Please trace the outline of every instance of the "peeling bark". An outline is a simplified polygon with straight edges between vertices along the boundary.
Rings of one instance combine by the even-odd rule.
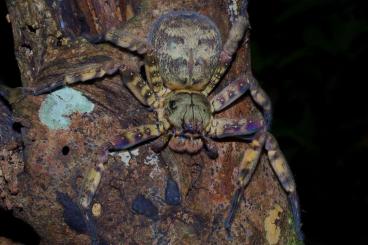
[[[232,228],[233,241],[227,240],[223,224],[234,189],[237,176],[237,168],[247,144],[243,142],[218,142],[219,156],[216,160],[209,159],[205,153],[194,155],[178,154],[166,149],[159,155],[152,152],[148,143],[132,151],[112,154],[93,202],[91,211],[94,218],[88,222],[83,219],[78,206],[78,193],[83,177],[95,163],[98,147],[127,127],[153,122],[153,117],[122,85],[119,75],[115,75],[86,84],[80,83],[71,87],[81,92],[95,106],[91,113],[73,113],[69,115],[71,122],[67,129],[51,130],[40,121],[40,108],[48,95],[33,97],[29,96],[13,107],[14,118],[22,124],[21,141],[11,136],[13,131],[1,128],[1,135],[10,138],[0,144],[0,207],[7,209],[12,209],[15,215],[33,226],[42,239],[43,244],[156,244],[297,244],[286,196],[269,166],[267,158],[263,156],[254,176],[246,190]],[[129,31],[144,38],[150,25],[162,13],[172,10],[184,9],[196,11],[208,16],[218,25],[224,39],[229,29],[227,10],[227,1],[188,0],[184,1],[143,0],[139,1],[127,0],[114,1],[90,0],[73,1],[39,0],[6,0],[14,35],[16,55],[22,76],[23,86],[33,86],[37,84],[36,76],[42,68],[58,59],[72,60],[82,56],[87,57],[102,53],[132,67],[137,67],[139,61],[131,54],[107,44],[92,45],[82,37],[100,34],[117,25],[126,24]],[[238,51],[236,59],[217,90],[250,66],[249,46],[243,45]],[[245,97],[235,105],[219,115],[237,119],[241,115],[260,114],[249,97]],[[4,121],[4,125],[11,125],[12,115],[2,106],[1,111],[9,121]]]

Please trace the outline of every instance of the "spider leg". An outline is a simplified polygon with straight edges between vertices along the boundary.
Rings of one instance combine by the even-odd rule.
[[[299,203],[296,191],[296,185],[289,167],[284,156],[279,148],[277,141],[270,133],[262,131],[256,135],[249,147],[245,152],[239,168],[239,174],[237,186],[238,186],[232,198],[230,209],[225,221],[225,228],[231,238],[230,230],[232,222],[234,218],[241,199],[243,195],[242,194],[245,188],[249,182],[257,166],[263,147],[265,147],[271,165],[283,188],[288,195],[288,200],[293,216],[295,229],[299,240],[303,240],[304,236],[301,229],[301,220]]]
[[[255,134],[264,128],[264,121],[261,119],[255,119],[251,118],[245,119],[232,119],[220,118],[218,119],[213,119],[207,129],[207,135],[212,138],[216,138],[219,139],[229,137],[253,135]]]
[[[97,41],[89,40],[95,43],[106,42],[106,41],[114,44],[119,47],[125,48],[131,51],[137,52],[145,56],[145,68],[147,79],[153,90],[156,94],[162,95],[168,91],[163,85],[163,81],[161,77],[159,72],[159,68],[157,65],[157,60],[153,49],[150,43],[146,40],[136,36],[131,33],[127,32],[123,26],[121,27],[113,28],[101,37],[99,37]]]
[[[239,169],[239,174],[237,184],[237,188],[232,198],[230,208],[227,216],[224,223],[225,228],[227,231],[230,238],[231,236],[230,232],[231,228],[231,225],[235,216],[237,210],[242,197],[243,197],[243,192],[245,188],[249,182],[258,164],[260,157],[266,138],[266,134],[262,131],[256,135],[256,136],[249,145],[249,146],[244,153],[243,158],[240,164]]]
[[[207,96],[214,88],[220,81],[222,77],[227,69],[232,59],[232,57],[236,51],[240,42],[249,26],[249,22],[246,10],[247,5],[247,1],[242,1],[242,7],[241,5],[242,10],[240,14],[236,19],[233,24],[231,28],[227,39],[220,54],[219,63],[215,69],[213,74],[206,88],[201,92]]]
[[[120,135],[113,140],[111,142],[111,146],[110,144],[109,150],[123,150],[152,139],[159,137],[165,130],[160,123],[159,125],[153,124],[147,124],[145,125],[139,126],[125,131],[122,135]]]
[[[151,143],[151,149],[156,153],[158,153],[162,151],[167,145],[172,136],[173,135],[168,134],[164,134],[166,135],[163,135],[156,140]]]
[[[228,85],[221,91],[211,99],[212,110],[215,112],[221,111],[230,105],[245,93],[249,90],[253,100],[262,108],[265,121],[268,128],[269,128],[271,123],[272,111],[271,102],[268,96],[264,90],[260,87],[257,81],[249,71],[247,74],[241,76],[234,81],[233,81]]]
[[[94,167],[92,167],[84,178],[79,194],[79,203],[82,208],[87,209],[89,208],[101,180],[102,174],[105,168],[104,163],[99,163]]]
[[[128,50],[139,53],[140,54],[144,54],[153,49],[152,48],[151,46],[146,40],[139,37],[125,30],[124,26],[120,27],[114,28],[110,30],[103,36],[99,42],[103,41],[107,41],[112,43],[119,47],[128,49]]]
[[[145,68],[147,79],[150,84],[152,87],[154,92],[158,94],[160,96],[162,96],[170,91],[168,88],[164,87],[164,83],[159,71],[158,61],[157,60],[156,55],[154,51],[151,51],[146,54],[145,59]]]
[[[98,152],[98,162],[95,167],[91,168],[84,179],[80,192],[79,202],[82,207],[86,209],[89,208],[101,180],[102,174],[105,168],[104,164],[108,161],[108,154],[110,150],[122,150],[131,148],[131,147],[149,140],[159,137],[164,131],[163,127],[159,125],[153,124],[148,124],[140,126],[127,130],[121,135],[115,138],[115,139],[101,147]]]
[[[147,82],[136,72],[128,70],[121,70],[122,79],[124,83],[127,87],[133,94],[142,104],[156,108],[159,106],[159,102],[157,96],[157,95],[151,88]]]
[[[212,139],[209,138],[205,136],[203,136],[201,137],[204,144],[204,149],[206,153],[210,159],[216,159],[218,156],[218,150]]]
[[[293,216],[296,233],[299,239],[303,241],[303,233],[301,229],[302,224],[301,223],[301,217],[299,204],[298,197],[296,190],[296,185],[293,176],[285,158],[279,147],[278,143],[272,134],[267,133],[267,137],[266,141],[265,146],[270,163],[283,188],[288,195],[289,204],[291,208]]]
[[[46,66],[41,69],[38,75],[36,84],[41,84],[35,87],[23,88],[25,94],[35,96],[47,93],[55,90],[67,85],[79,82],[82,82],[102,77],[106,75],[111,75],[117,72],[122,66],[110,57],[102,55],[98,55],[90,57],[80,57],[69,60],[62,59],[51,62]]]

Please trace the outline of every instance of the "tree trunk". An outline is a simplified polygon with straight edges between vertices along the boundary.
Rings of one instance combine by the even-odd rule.
[[[155,154],[146,143],[133,150],[111,154],[100,184],[92,204],[93,219],[85,221],[78,206],[79,190],[85,174],[96,162],[97,147],[129,126],[135,126],[153,121],[153,116],[123,87],[119,74],[91,82],[74,85],[63,95],[49,97],[52,95],[29,96],[13,106],[13,117],[5,107],[0,108],[4,114],[1,131],[0,186],[0,207],[13,210],[15,216],[24,220],[36,230],[44,244],[266,244],[297,244],[287,199],[264,155],[250,183],[244,192],[245,200],[241,203],[232,227],[233,240],[229,240],[223,226],[235,185],[238,171],[237,167],[247,146],[244,142],[225,141],[215,143],[219,149],[219,158],[212,160],[204,153],[193,155],[175,153],[167,148],[159,154]],[[132,54],[107,44],[91,45],[82,36],[92,36],[103,33],[113,27],[125,23],[129,31],[143,38],[147,35],[151,23],[164,12],[183,9],[196,11],[209,17],[216,23],[225,39],[230,26],[228,15],[228,1],[188,0],[184,1],[144,0],[6,0],[15,41],[15,51],[21,73],[23,86],[35,86],[37,75],[41,68],[56,61],[62,66],[72,64],[74,60],[106,54],[123,64],[137,67],[138,59]],[[250,67],[249,48],[245,43],[238,51],[234,62],[217,90],[223,87],[225,83]],[[259,113],[249,96],[245,96],[240,101],[219,115],[231,118]],[[50,114],[56,113],[52,98],[63,106],[75,108],[59,121],[51,121]],[[168,189],[174,189],[178,185],[182,199],[180,205],[173,205],[168,199]],[[23,125],[20,137],[11,130],[12,117]],[[132,207],[139,199],[147,210],[141,215],[134,212]]]

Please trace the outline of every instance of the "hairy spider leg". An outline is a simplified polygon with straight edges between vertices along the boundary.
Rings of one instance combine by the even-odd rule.
[[[301,227],[302,226],[301,219],[300,209],[298,197],[296,190],[296,185],[292,173],[282,152],[281,151],[277,142],[273,135],[267,132],[267,137],[265,145],[265,149],[267,150],[267,154],[271,165],[281,185],[285,191],[288,195],[289,204],[293,215],[295,230],[299,240],[303,240],[304,236]]]
[[[138,54],[144,55],[145,61],[145,70],[148,82],[152,88],[154,92],[161,96],[170,91],[164,87],[162,78],[159,72],[159,68],[157,65],[157,61],[154,50],[151,44],[145,39],[139,37],[125,30],[125,25],[121,26],[117,27],[110,30],[101,37],[99,37],[97,41],[89,40],[95,43],[109,42],[119,47],[124,48],[130,51],[140,53]]]
[[[240,42],[249,26],[248,16],[247,15],[246,10],[243,10],[237,18],[230,29],[228,37],[224,45],[219,58],[219,63],[215,69],[213,74],[208,84],[202,93],[207,96],[221,80],[222,77],[226,71],[228,67],[231,62],[233,56],[237,49]],[[242,9],[245,9],[247,5],[247,1],[242,1]]]
[[[166,147],[172,136],[173,135],[166,133],[168,134],[165,134],[161,135],[158,139],[151,143],[151,148],[154,152],[158,153],[160,152]]]
[[[159,66],[158,68],[155,52],[151,44],[146,40],[132,34],[126,31],[124,25],[119,27],[112,29],[105,34],[102,38],[102,41],[107,41],[116,45],[116,46],[128,49],[130,51],[137,52],[144,55],[145,59],[145,70],[148,82],[152,88],[154,92],[161,96],[169,92],[169,89],[165,88],[163,81],[159,72]]]
[[[147,106],[150,106],[154,108],[158,108],[159,107],[159,103],[157,95],[151,88],[147,82],[141,77],[141,75],[136,72],[135,72],[128,70],[122,70],[121,73],[123,82],[138,100],[143,104]]]
[[[166,130],[170,128],[170,124],[167,120],[164,115],[164,110],[162,107],[162,103],[161,96],[154,92],[151,87],[141,76],[141,75],[136,72],[128,70],[121,70],[122,79],[124,83],[137,99],[143,104],[149,106],[154,109],[157,114],[158,119],[160,127],[162,127],[162,130]]]
[[[151,50],[153,50],[151,46],[146,40],[139,37],[125,30],[125,25],[109,30],[103,37],[103,41],[107,41],[112,43],[119,47],[127,49],[131,51],[136,52],[140,54],[145,54]]]
[[[104,164],[106,163],[108,158],[108,154],[110,150],[123,150],[128,149],[136,145],[156,138],[160,136],[164,131],[163,127],[159,125],[153,124],[148,124],[136,127],[127,130],[119,136],[115,138],[107,144],[103,145],[100,149],[98,153],[98,163],[95,167],[91,168],[84,179],[81,189],[80,194],[79,201],[81,206],[85,209],[89,208],[101,180],[102,175],[105,168]]]
[[[37,79],[39,81],[43,83],[38,86],[29,88],[25,88],[25,93],[36,96],[47,93],[68,85],[79,82],[83,82],[97,78],[105,77],[103,76],[115,74],[118,70],[122,68],[122,65],[116,63],[116,61],[109,57],[101,55],[92,57],[80,59],[69,64],[63,60],[61,65],[60,61],[52,62],[46,66],[41,70]]]
[[[154,92],[161,96],[165,93],[168,92],[163,85],[163,81],[159,72],[159,68],[157,64],[157,60],[153,48],[150,43],[146,40],[136,36],[124,30],[124,26],[120,26],[122,27],[115,28],[109,31],[104,35],[103,40],[110,42],[120,47],[125,48],[131,51],[135,51],[145,56],[145,70],[148,82],[151,86]]]
[[[239,166],[239,174],[237,182],[237,188],[232,198],[230,208],[224,224],[227,231],[231,238],[230,232],[231,226],[243,194],[245,188],[248,184],[258,164],[263,147],[265,142],[266,136],[265,132],[259,132],[249,145],[243,154],[243,158]]]
[[[258,132],[264,128],[264,122],[262,118],[251,118],[244,119],[230,119],[224,118],[212,119],[210,124],[206,130],[209,137],[219,139],[228,137],[243,136],[249,136],[247,135],[254,136]]]
[[[145,69],[148,82],[152,88],[154,92],[160,96],[169,91],[163,85],[163,81],[159,72],[159,68],[157,65],[157,60],[152,45],[148,41],[137,36],[125,30],[125,24],[116,28],[110,30],[97,41],[100,42],[109,42],[119,47],[124,48],[130,51],[136,52],[145,56]]]
[[[122,135],[120,135],[114,139],[111,143],[112,144],[109,150],[123,150],[129,148],[133,146],[160,136],[165,130],[160,125],[156,124],[148,124],[140,126],[125,131]]]
[[[270,127],[272,115],[272,109],[271,102],[268,96],[264,90],[260,87],[258,81],[252,76],[251,72],[248,72],[244,75],[242,75],[234,81],[233,81],[212,98],[210,102],[213,110],[215,112],[221,111],[230,105],[241,96],[249,90],[252,97],[256,104],[262,108],[263,115],[268,129]]]
[[[206,153],[210,159],[216,159],[218,156],[218,151],[216,146],[213,140],[210,138],[206,136],[202,136],[202,140],[204,145],[204,149]]]
[[[154,92],[158,94],[159,96],[163,96],[168,93],[170,92],[170,90],[164,86],[164,83],[162,78],[160,74],[158,63],[155,52],[153,51],[149,51],[145,56],[145,70],[148,82],[149,82],[152,87]]]
[[[273,135],[268,132],[261,131],[252,141],[244,153],[243,158],[240,164],[237,188],[233,196],[228,214],[225,220],[224,226],[228,233],[229,237],[231,237],[231,225],[233,221],[240,202],[243,195],[244,190],[250,181],[258,164],[263,148],[266,149],[270,164],[274,171],[283,188],[288,195],[289,204],[291,208],[293,216],[295,229],[298,239],[303,240],[303,234],[301,230],[301,224],[299,203],[298,200],[295,183],[289,167]]]
[[[79,203],[82,208],[87,209],[89,208],[101,180],[102,174],[104,170],[104,162],[103,164],[102,162],[97,164],[97,166],[91,168],[88,172],[86,176],[84,177],[82,185],[79,192]]]

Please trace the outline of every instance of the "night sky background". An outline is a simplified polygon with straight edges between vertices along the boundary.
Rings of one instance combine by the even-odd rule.
[[[327,244],[368,244],[368,158],[368,93],[364,86],[367,82],[368,32],[368,9],[363,6],[364,1],[340,0],[251,0],[249,8],[252,30],[251,41],[253,70],[265,91],[270,95],[274,108],[274,117],[272,130],[288,160],[296,179],[302,209],[303,227],[306,237],[306,244],[318,245]],[[6,12],[5,3],[0,0],[0,50],[1,60],[5,65],[0,66],[0,80],[13,87],[20,86],[20,76],[14,56],[11,29],[5,18]],[[10,237],[26,244],[38,244],[38,238],[27,225],[13,218],[11,214],[0,210],[0,236]],[[25,230],[20,237],[19,230]]]

